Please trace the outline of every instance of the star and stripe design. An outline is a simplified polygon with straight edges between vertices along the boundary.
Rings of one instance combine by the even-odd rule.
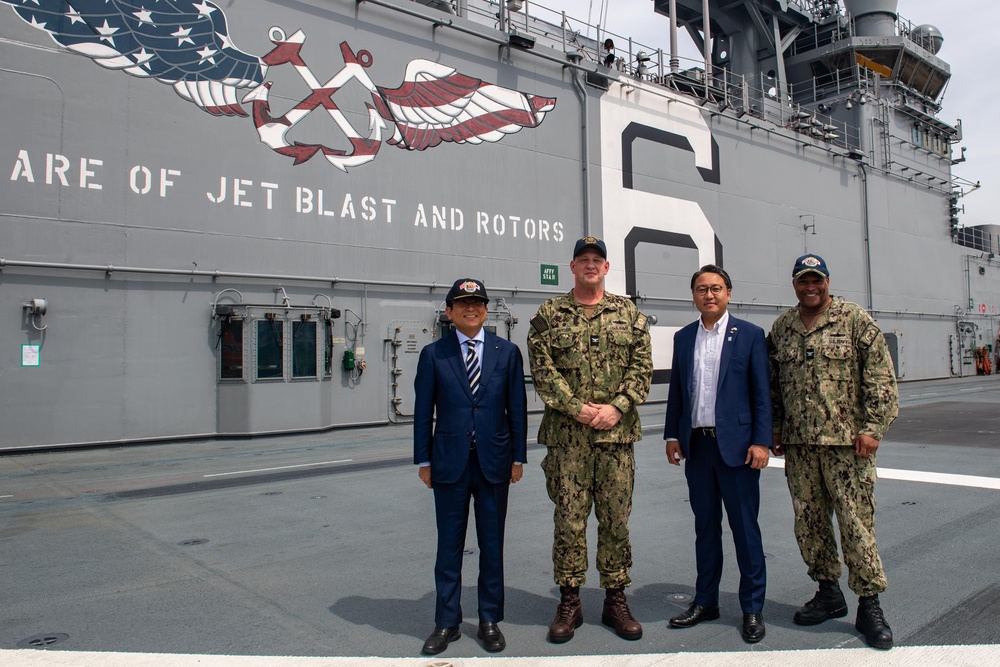
[[[411,150],[422,150],[447,142],[478,144],[484,142],[497,142],[507,134],[539,126],[547,112],[554,108],[556,99],[533,95],[502,87],[459,73],[452,67],[418,58],[408,64],[402,85],[394,89],[378,87],[380,95],[373,98],[381,116],[395,123],[395,133],[388,143]]]
[[[260,140],[278,153],[293,158],[298,165],[320,153],[342,171],[373,161],[383,140],[381,130],[391,128],[392,134],[383,143],[418,152],[447,142],[470,145],[497,141],[524,128],[536,128],[554,107],[556,99],[505,88],[458,72],[454,67],[423,59],[409,61],[400,86],[393,88],[378,86],[364,73],[374,60],[363,50],[356,56],[343,42],[344,68],[325,84],[313,76],[300,52],[306,37],[301,29],[286,40],[281,29],[271,28],[269,35],[276,48],[262,58],[238,49],[229,34],[225,13],[210,0],[2,0],[28,25],[48,33],[53,40],[70,51],[88,57],[101,66],[171,85],[178,94],[211,114],[222,116],[248,116],[241,103],[252,104],[252,115]],[[269,68],[291,64],[314,92],[280,117],[271,116],[268,94],[274,82],[264,82]],[[324,109],[344,133],[351,152],[286,138],[289,129],[312,112]],[[368,137],[359,133],[339,110],[331,97],[350,79],[357,79],[372,93]]]
[[[230,38],[224,12],[215,4],[206,0],[0,0],[9,5],[26,23],[49,34],[54,41],[73,52],[89,57],[103,67],[123,71],[133,76],[153,78],[174,87],[178,94],[213,114],[246,116],[237,99],[237,90],[255,87],[263,82],[266,67],[261,59],[238,49]]]

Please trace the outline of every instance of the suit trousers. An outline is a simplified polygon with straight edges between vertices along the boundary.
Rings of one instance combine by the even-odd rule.
[[[760,471],[745,465],[730,467],[722,460],[717,439],[693,431],[690,443],[690,455],[685,465],[685,475],[688,482],[690,503],[695,517],[697,573],[695,603],[704,606],[719,606],[719,589],[723,568],[722,525],[723,505],[732,531],[740,573],[739,600],[743,613],[762,613],[765,596],[766,580],[766,568],[758,517],[760,501],[759,484]]]
[[[451,627],[459,625],[463,618],[460,601],[462,578],[461,574],[469,515],[470,499],[474,499],[475,522],[479,549],[478,612],[480,622],[500,622],[504,616],[503,544],[508,501],[509,481],[493,485],[484,477],[475,451],[471,451],[467,466],[458,481],[452,484],[432,483],[433,487],[438,538],[435,568],[436,595],[435,624],[440,627]]]

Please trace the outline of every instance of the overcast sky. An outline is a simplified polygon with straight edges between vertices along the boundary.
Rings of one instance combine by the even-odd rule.
[[[993,123],[1000,123],[1000,88],[992,73],[996,41],[988,29],[1000,25],[1000,0],[898,0],[898,12],[915,25],[930,23],[943,33],[944,41],[939,57],[951,66],[952,77],[944,96],[941,120],[953,126],[961,118],[964,137],[960,145],[967,146],[967,161],[954,167],[955,174],[971,181],[980,181],[983,187],[961,200],[966,212],[959,218],[964,225],[1000,224],[994,211],[1000,210],[1000,141],[1000,132]],[[647,46],[669,50],[669,18],[653,13],[653,0],[607,0],[606,24],[600,15],[603,0],[539,0],[539,4],[556,11],[563,10],[571,17],[596,25]],[[685,31],[680,30],[681,55],[698,56]]]

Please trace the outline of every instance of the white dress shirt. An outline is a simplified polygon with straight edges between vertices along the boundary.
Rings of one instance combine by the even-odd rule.
[[[711,329],[706,329],[701,319],[697,328],[694,355],[694,370],[691,389],[692,393],[692,428],[712,427],[716,425],[715,408],[723,344],[730,315],[726,311]]]
[[[482,327],[472,339],[456,329],[463,361],[467,355],[468,351],[467,341],[471,340],[475,340],[475,352],[481,368],[482,366],[482,358],[485,340],[484,329]]]

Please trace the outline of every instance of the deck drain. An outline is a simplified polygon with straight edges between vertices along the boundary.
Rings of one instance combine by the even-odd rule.
[[[270,496],[281,495],[284,493],[280,491],[268,491],[270,492],[265,492],[260,495],[266,496]]]
[[[324,499],[328,497],[324,495],[317,495],[319,496],[314,496],[310,499]]]
[[[209,540],[204,538],[195,538],[193,539],[188,539],[177,544],[180,546],[194,546],[204,544],[209,542]]]
[[[17,648],[31,648],[44,649],[61,643],[69,639],[69,635],[62,633],[48,633],[38,635],[22,640],[17,643]]]
[[[678,593],[671,593],[666,596],[668,601],[677,603],[688,602],[692,600],[692,596],[689,594],[677,592]]]

